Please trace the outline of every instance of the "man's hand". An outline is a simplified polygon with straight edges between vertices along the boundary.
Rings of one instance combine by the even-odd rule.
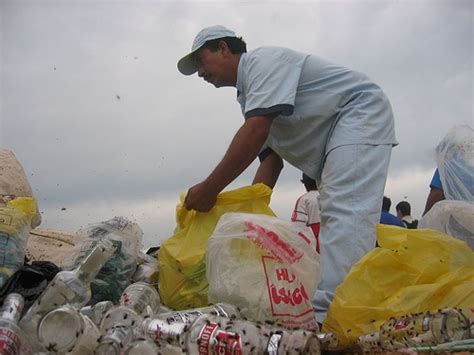
[[[235,135],[227,151],[222,160],[205,180],[189,189],[185,201],[185,205],[188,210],[192,209],[202,212],[208,212],[214,205],[216,201],[218,193],[221,191],[247,168],[257,156],[269,133],[272,120],[275,115],[268,115],[266,116],[255,116],[247,119]]]
[[[185,206],[188,211],[192,209],[201,212],[206,212],[210,211],[215,204],[217,198],[218,192],[215,192],[205,181],[195,185],[188,190],[185,200]]]

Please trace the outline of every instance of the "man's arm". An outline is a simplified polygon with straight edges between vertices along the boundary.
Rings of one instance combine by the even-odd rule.
[[[273,116],[256,116],[248,118],[235,135],[223,159],[205,180],[189,189],[185,200],[186,208],[203,212],[207,212],[214,206],[218,193],[221,191],[247,168],[257,156],[269,133]]]
[[[252,184],[263,183],[273,189],[283,168],[283,159],[273,151],[261,161],[260,165],[253,180]]]

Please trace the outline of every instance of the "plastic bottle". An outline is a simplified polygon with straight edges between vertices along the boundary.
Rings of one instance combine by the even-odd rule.
[[[392,318],[382,325],[379,332],[366,335],[359,337],[358,343],[364,351],[387,350],[395,350],[403,348],[434,345],[440,344],[452,341],[467,339],[471,336],[469,319],[459,310],[454,308],[446,308],[434,313],[429,312],[414,314],[397,318]]]
[[[286,354],[290,355],[303,354],[309,355],[320,354],[320,344],[316,332],[301,330],[288,330],[280,328],[272,328],[258,324],[243,320],[234,320],[212,315],[202,315],[193,322],[186,336],[186,349],[188,354],[205,354],[209,353],[224,354],[264,354],[281,355]]]
[[[474,337],[474,306],[470,307],[465,307],[460,309],[460,310],[463,314],[469,321],[470,327],[470,337]]]
[[[357,343],[362,351],[362,352],[367,353],[379,353],[383,351],[382,345],[381,344],[379,340],[380,340],[380,334],[379,332],[376,332],[368,334],[361,336],[359,336]]]
[[[31,348],[27,341],[24,333],[17,324],[20,317],[24,304],[24,299],[20,294],[14,293],[10,293],[5,299],[2,307],[0,311],[0,354],[4,355],[31,354]]]
[[[98,326],[100,326],[100,324],[103,318],[108,311],[110,309],[114,306],[113,302],[109,301],[102,301],[93,305],[86,306],[81,308],[80,311],[82,314],[88,317]]]
[[[160,300],[158,292],[153,286],[143,282],[138,282],[130,285],[125,289],[120,298],[119,304],[111,308],[105,315],[102,320],[100,329],[104,335],[101,340],[99,346],[96,351],[97,354],[113,354],[118,353],[132,340],[134,330],[140,327],[143,320],[143,316],[156,313],[160,306]]]
[[[115,251],[115,246],[109,241],[102,239],[75,271],[62,271],[58,273],[20,321],[20,326],[28,335],[32,342],[33,349],[40,352],[43,348],[38,341],[37,327],[41,318],[48,312],[54,308],[68,304],[77,308],[80,308],[89,302],[91,294],[90,283],[108,259],[112,256]]]
[[[120,324],[115,326],[108,328],[104,335],[100,338],[99,344],[95,350],[95,355],[120,355],[127,344],[132,340],[133,336],[133,332],[130,326]]]
[[[124,352],[125,355],[133,355],[154,354],[177,355],[185,355],[181,348],[174,346],[170,344],[157,344],[150,340],[145,338],[138,338],[131,341],[126,348]]]
[[[100,335],[100,331],[90,318],[81,314],[76,308],[66,305],[54,309],[46,314],[41,320],[38,327],[38,337],[40,342],[44,347],[49,352],[73,355],[82,355],[93,354],[94,350],[97,346]]]
[[[330,350],[328,351],[336,350],[339,344],[339,340],[334,334],[329,332],[330,333],[317,333],[317,336],[320,342],[322,351],[323,350]]]
[[[114,217],[113,219],[90,225],[84,229],[76,233],[84,238],[75,246],[73,252],[75,256],[68,261],[64,261],[65,269],[74,269],[96,245],[99,240],[109,240],[116,246],[117,250],[113,257],[109,259],[93,281],[91,285],[92,291],[91,303],[93,304],[107,300],[116,303],[119,299],[124,289],[130,284],[131,278],[137,268],[138,253],[143,233],[137,224],[122,217]]]
[[[143,314],[147,315],[152,314],[157,312],[160,306],[160,298],[157,290],[149,284],[142,282],[138,282],[130,285],[125,289],[120,298],[119,304],[111,308],[105,315],[101,323],[101,331],[104,332],[108,329],[114,326],[121,325],[138,326]]]
[[[130,343],[127,347],[124,353],[126,355],[135,355],[152,354],[156,354],[159,352],[160,348],[153,342],[147,339],[140,338],[142,339],[136,339],[131,342]],[[172,355],[168,352],[166,352],[167,355]]]
[[[422,332],[416,332],[418,333],[407,342],[410,346],[415,347],[419,345],[423,346],[441,344],[448,342],[469,339],[471,336],[470,323],[467,317],[463,314],[461,310],[454,308],[444,308],[433,314],[429,317],[427,316],[423,319]]]
[[[211,314],[229,318],[235,318],[239,316],[239,311],[235,306],[223,303],[219,303],[211,306],[186,310],[180,311],[175,311],[164,313],[160,313],[152,317],[145,319],[141,325],[144,336],[148,339],[159,344],[170,344],[180,348],[184,347],[184,340],[185,334],[190,324],[200,316],[204,314]]]

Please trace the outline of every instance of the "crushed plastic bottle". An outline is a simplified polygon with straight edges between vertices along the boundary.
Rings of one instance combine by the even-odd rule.
[[[123,354],[128,355],[156,354],[175,355],[186,355],[181,348],[167,343],[156,343],[144,337],[138,332],[130,342],[125,348]]]
[[[373,353],[382,352],[383,350],[382,346],[379,340],[380,340],[380,336],[379,332],[373,332],[375,333],[366,334],[362,336],[359,337],[357,343],[364,354],[365,353]]]
[[[471,337],[470,326],[470,322],[460,309],[452,308],[444,308],[435,313],[430,317],[426,316],[424,317],[421,332],[417,332],[408,342],[410,346],[415,347],[421,345],[425,346],[430,345],[441,344],[453,341],[468,339]]]
[[[65,269],[74,269],[81,262],[100,240],[109,240],[116,246],[117,250],[113,257],[108,260],[91,284],[92,293],[91,304],[109,300],[116,303],[119,299],[123,291],[130,283],[132,275],[134,274],[137,266],[138,252],[140,246],[143,233],[137,224],[122,217],[116,217],[106,221],[90,225],[84,229],[76,233],[84,238],[75,246],[68,259],[64,261]]]
[[[95,355],[120,355],[127,344],[130,343],[133,338],[133,331],[130,326],[126,325],[118,324],[108,328],[104,334],[99,341],[99,344],[95,350]]]
[[[158,354],[159,350],[160,350],[158,346],[153,342],[147,339],[136,339],[131,342],[127,347],[125,351],[125,355],[133,355],[154,354]],[[166,355],[171,355],[168,351]]]
[[[133,326],[138,326],[142,316],[156,313],[160,306],[160,299],[157,289],[146,283],[138,282],[130,285],[124,290],[118,304],[109,310],[104,317],[101,323],[101,330],[104,332],[114,326],[120,325]]]
[[[133,338],[133,333],[139,328],[144,316],[148,316],[157,312],[160,306],[160,300],[158,292],[153,286],[143,282],[138,282],[130,285],[125,289],[120,298],[119,304],[111,308],[105,315],[102,320],[100,329],[104,335],[101,340],[99,346],[96,351],[97,354],[113,354],[122,350]]]
[[[188,331],[186,337],[186,349],[188,354],[205,354],[210,353],[221,354],[268,354],[281,355],[286,354],[290,355],[303,354],[307,355],[320,354],[320,344],[316,333],[311,331],[301,330],[289,330],[281,328],[273,328],[243,320],[232,320],[225,318],[212,315],[202,315],[193,322]]]
[[[363,335],[358,338],[358,343],[362,350],[366,352],[394,350],[406,348],[415,348],[419,346],[431,346],[464,339],[469,339],[471,335],[469,319],[465,316],[461,310],[453,308],[444,308],[435,313],[427,312],[414,314],[397,318],[393,317],[382,325],[379,332]]]
[[[115,247],[109,240],[101,240],[90,253],[74,271],[62,271],[58,273],[30,308],[20,322],[20,326],[28,335],[31,340],[34,351],[40,351],[44,350],[38,339],[37,328],[40,321],[43,316],[54,308],[68,304],[76,308],[80,308],[89,302],[91,295],[90,283],[102,267],[115,252]]]
[[[109,301],[102,301],[92,305],[86,306],[81,308],[80,311],[82,314],[88,317],[98,326],[100,326],[102,320],[105,315],[108,311],[110,309],[114,306],[113,302]]]
[[[100,336],[100,332],[97,326],[93,323],[91,319],[80,313],[76,308],[66,305],[54,309],[46,314],[41,320],[38,327],[38,337],[40,342],[48,352],[75,355],[82,355],[93,354],[98,342]]]
[[[327,350],[332,351],[337,350],[337,349],[339,345],[339,340],[336,336],[335,334],[328,332],[330,333],[317,333],[317,336],[320,342],[322,351],[323,350]]]
[[[210,314],[222,317],[234,319],[239,316],[239,312],[236,306],[221,303],[210,306],[180,311],[175,311],[164,313],[160,313],[143,321],[141,326],[142,332],[146,338],[158,344],[169,344],[177,347],[181,349],[185,346],[184,341],[186,332],[190,324],[195,321],[198,317],[204,314]]]

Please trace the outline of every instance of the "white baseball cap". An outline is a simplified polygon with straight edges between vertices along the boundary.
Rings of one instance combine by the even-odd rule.
[[[196,36],[194,40],[192,45],[191,52],[179,60],[177,64],[178,69],[181,73],[185,75],[189,75],[194,74],[197,70],[196,66],[192,59],[192,55],[204,45],[207,41],[227,37],[236,37],[235,32],[223,26],[219,25],[203,28]]]

